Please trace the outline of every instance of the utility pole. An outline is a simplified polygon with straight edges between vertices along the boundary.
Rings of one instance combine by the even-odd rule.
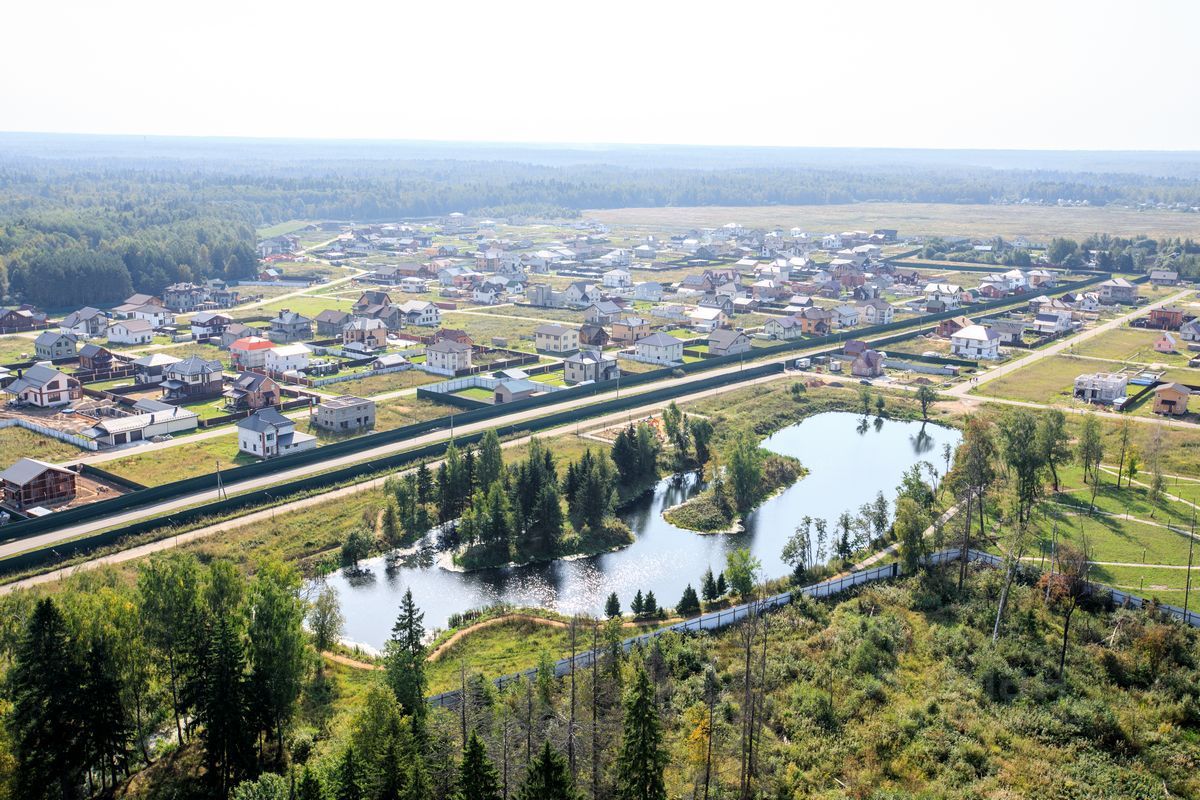
[[[1189,540],[1189,550],[1185,590],[1184,618],[1184,622],[1187,623],[1190,595],[1191,575],[1193,560],[1193,556],[1196,516],[1196,509],[1193,501],[1193,510]]]
[[[216,473],[217,491],[218,499],[227,499],[227,494],[224,488],[220,468],[220,461],[215,459],[216,467]]]

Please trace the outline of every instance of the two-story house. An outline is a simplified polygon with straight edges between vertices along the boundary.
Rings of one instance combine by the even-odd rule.
[[[421,367],[424,371],[441,375],[454,376],[458,371],[470,369],[472,349],[470,346],[446,339],[441,339],[426,347],[426,361]]]
[[[538,327],[534,330],[535,344],[536,349],[542,352],[555,353],[569,353],[579,349],[579,334],[578,329],[556,324],[546,324]]]
[[[295,422],[283,415],[274,408],[264,408],[237,423],[239,448],[241,452],[264,459],[312,449],[316,447],[316,436],[295,431]]]
[[[569,386],[588,381],[597,382],[615,379],[619,374],[619,367],[616,357],[593,349],[584,349],[564,359],[564,379]]]
[[[67,405],[82,396],[82,389],[79,381],[45,364],[37,364],[23,370],[18,378],[2,390],[18,402],[45,408]]]
[[[191,356],[169,366],[165,369],[161,383],[164,401],[187,402],[218,397],[223,393],[223,368],[220,361],[205,359],[199,356]]]
[[[279,384],[264,374],[253,372],[243,372],[234,379],[222,394],[225,399],[226,408],[232,411],[256,410],[279,405],[282,399]]]
[[[636,341],[636,358],[644,362],[668,365],[682,362],[683,356],[683,342],[675,337],[662,333],[655,333]]]
[[[268,333],[270,340],[279,344],[284,344],[312,339],[312,320],[300,314],[289,309],[282,309],[276,318],[269,320],[270,327]]]
[[[37,360],[54,360],[74,357],[77,353],[78,339],[75,334],[48,330],[39,334],[34,341],[34,348]]]

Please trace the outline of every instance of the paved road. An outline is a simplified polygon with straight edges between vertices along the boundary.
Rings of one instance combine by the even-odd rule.
[[[1164,300],[1139,308],[1089,329],[1057,341],[1026,356],[998,366],[979,376],[974,380],[953,387],[942,393],[956,396],[962,396],[984,384],[1072,347],[1080,343],[1117,328],[1138,317],[1146,315],[1152,310],[1178,301],[1191,294],[1191,290],[1184,290]]]

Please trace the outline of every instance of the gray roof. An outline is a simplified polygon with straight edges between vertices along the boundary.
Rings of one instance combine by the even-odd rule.
[[[35,345],[50,346],[54,345],[61,339],[65,338],[72,342],[76,341],[76,337],[72,334],[47,330],[39,334],[35,340]]]
[[[740,338],[746,338],[744,333],[726,329],[716,329],[709,334],[708,340],[710,345],[716,345],[720,347],[727,347],[733,344]]]
[[[471,347],[468,345],[462,344],[449,339],[440,339],[427,347],[427,352],[435,352],[458,353],[470,351]]]
[[[603,353],[601,351],[589,349],[584,349],[566,358],[565,362],[577,363],[588,362],[595,362],[600,363],[617,361],[615,356]]]
[[[59,370],[38,364],[23,370],[22,376],[8,386],[5,391],[12,394],[16,394],[28,388],[39,388],[61,374]]]
[[[72,471],[55,465],[29,458],[22,458],[0,474],[0,480],[13,483],[19,486],[23,486],[48,470],[66,473],[75,474]]]
[[[237,427],[259,432],[294,426],[294,422],[284,416],[274,408],[265,408],[237,423]]]
[[[173,375],[206,375],[214,373],[220,373],[224,368],[219,360],[210,360],[194,355],[167,367],[167,372]]]
[[[682,341],[672,336],[662,333],[654,333],[637,341],[638,346],[646,345],[649,346],[662,347],[676,345],[681,345]]]
[[[79,356],[87,358],[93,358],[103,353],[109,352],[107,349],[99,345],[93,343],[89,343],[82,346],[79,351]]]
[[[561,325],[555,324],[543,324],[534,329],[534,333],[550,336],[561,336],[567,334],[571,329]]]

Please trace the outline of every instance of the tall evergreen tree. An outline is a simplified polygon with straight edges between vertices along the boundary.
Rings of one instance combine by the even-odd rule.
[[[304,606],[300,594],[301,585],[299,576],[294,569],[279,562],[270,562],[261,566],[253,580],[250,592],[250,619],[248,633],[250,670],[250,699],[261,728],[267,733],[274,731],[278,757],[282,760],[284,731],[295,711],[305,670],[305,644],[303,628]]]
[[[85,656],[81,694],[81,703],[88,743],[88,760],[92,769],[99,772],[102,785],[106,779],[115,787],[119,773],[126,774],[128,770],[128,747],[131,727],[128,714],[123,705],[121,679],[111,646],[106,635],[95,636]]]
[[[336,770],[335,800],[367,800],[362,785],[362,777],[360,768],[352,747],[348,747],[345,752]]]
[[[468,739],[461,766],[457,800],[499,800],[500,792],[496,769],[487,755],[484,746],[473,730]]]
[[[530,761],[525,780],[518,795],[518,800],[577,800],[577,795],[566,759],[552,747],[548,739],[543,742],[542,750]]]
[[[720,595],[717,588],[717,584],[710,566],[706,571],[702,579],[702,587],[701,592],[705,602],[712,602],[718,599]]]
[[[605,615],[610,618],[614,618],[620,616],[621,612],[620,602],[616,592],[611,592],[607,599],[605,606]]]
[[[626,698],[624,712],[624,731],[621,749],[618,759],[618,799],[623,800],[663,800],[667,797],[663,774],[668,756],[663,746],[657,702],[653,686],[645,669],[639,666]]]
[[[699,613],[700,609],[700,602],[696,592],[689,583],[686,587],[678,604],[675,610],[682,616],[692,616]]]
[[[489,429],[484,435],[480,443],[479,455],[476,461],[475,468],[476,483],[479,488],[486,490],[501,477],[503,470],[503,460],[501,444],[499,438],[494,429]]]
[[[421,731],[426,711],[425,695],[426,681],[424,670],[425,648],[422,641],[424,635],[423,622],[424,615],[416,606],[409,588],[402,599],[399,613],[392,630],[392,635],[385,648],[385,664],[387,681],[403,711],[413,719],[415,731]]]
[[[239,634],[230,618],[220,617],[212,621],[208,630],[204,669],[196,712],[199,721],[209,775],[221,796],[225,796],[241,776],[248,772],[253,763],[253,743],[251,719],[248,711],[244,648]]]

